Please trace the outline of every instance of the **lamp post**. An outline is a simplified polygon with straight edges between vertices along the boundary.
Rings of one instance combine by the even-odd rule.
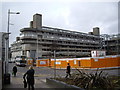
[[[4,81],[3,79],[4,83],[5,84],[10,84],[10,74],[8,72],[8,67],[9,53],[9,36],[10,32],[9,32],[10,18],[10,14],[21,14],[18,12],[11,12],[9,8],[8,13],[8,21],[7,25],[8,23],[7,30],[7,34],[8,34],[6,38],[5,39],[5,62],[4,63],[5,67],[4,71],[5,69],[4,77]]]
[[[37,49],[36,52],[36,58],[35,63],[37,59],[38,61],[38,50],[39,52],[38,47],[38,43],[39,43],[38,39],[39,39],[38,35],[38,31],[36,30],[37,37],[36,41],[37,39],[36,46],[37,46],[36,49]]]
[[[8,21],[7,32],[9,35],[9,30],[10,22],[10,14],[20,14],[20,12],[11,12],[9,8],[8,13]],[[8,37],[8,46],[9,44],[9,36]]]
[[[54,79],[56,79],[56,50],[54,50]]]
[[[7,30],[8,36],[6,44],[7,45],[6,48],[6,57],[5,55],[6,59],[5,62],[6,60],[5,65],[6,63],[5,67],[6,65],[5,72],[6,73],[8,73],[8,67],[7,63],[8,65],[9,53],[9,37],[10,31],[9,33],[10,20],[10,14],[21,14],[18,12],[11,12],[9,8],[8,13],[8,21],[7,25],[8,23]]]

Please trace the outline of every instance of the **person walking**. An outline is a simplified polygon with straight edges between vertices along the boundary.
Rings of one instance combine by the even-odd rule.
[[[69,77],[67,76],[71,77],[70,71],[71,73],[71,67],[69,63],[68,64],[66,70],[66,77],[65,78]]]
[[[16,77],[17,69],[16,65],[15,65],[12,70],[13,72],[14,77]]]
[[[27,85],[28,85],[28,90],[30,90],[30,87],[32,88],[32,90],[34,90],[34,73],[36,72],[34,70],[32,66],[29,67],[29,70],[23,76],[24,81],[26,80],[26,82],[23,83],[26,84],[27,81]],[[27,79],[27,80],[26,79]],[[25,87],[26,88],[26,87]]]

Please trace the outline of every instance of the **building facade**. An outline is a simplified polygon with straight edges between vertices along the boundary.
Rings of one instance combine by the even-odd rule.
[[[30,27],[21,29],[20,32],[20,36],[16,38],[16,41],[11,44],[12,59],[19,55],[25,55],[28,57],[36,58],[41,57],[53,58],[53,56],[58,57],[56,58],[74,57],[90,56],[91,49],[92,50],[96,50],[100,49],[100,45],[101,39],[99,35],[99,28],[97,27],[93,28],[93,32],[89,32],[89,34],[80,32],[78,32],[67,30],[56,28],[44,26],[42,26],[42,15],[40,14],[35,14],[33,17],[33,21],[30,22]]]
[[[0,88],[1,90],[3,85],[4,79],[4,74],[6,73],[7,67],[6,68],[7,65],[6,60],[7,62],[9,54],[8,47],[8,33],[4,32],[0,32]],[[6,63],[6,64],[5,65],[5,63]]]

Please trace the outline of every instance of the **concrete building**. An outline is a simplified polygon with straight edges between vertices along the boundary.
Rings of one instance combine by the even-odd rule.
[[[1,78],[3,77],[2,70],[3,72],[2,68],[3,64],[2,66],[2,62],[3,56],[2,58],[3,52],[2,53],[3,49],[2,45],[3,47],[3,41],[2,43],[3,39],[2,36],[3,38],[3,34],[4,33],[0,32],[0,42],[1,40],[0,45],[0,52],[1,50],[0,55],[0,90],[2,89],[2,83],[3,79]]]
[[[0,51],[3,51],[1,52],[0,53],[0,60],[5,60],[5,40],[4,39],[6,38],[2,38],[6,35],[5,34],[4,32],[0,32]]]
[[[2,32],[0,32],[0,90],[1,90],[3,85],[4,79],[4,75],[6,72],[5,62],[7,58],[8,53],[7,48],[7,47],[8,33]]]
[[[42,15],[40,14],[35,14],[33,17],[33,21],[30,22],[30,27],[21,29],[20,32],[20,36],[16,38],[16,41],[11,44],[12,59],[19,55],[25,55],[28,57],[36,58],[39,57],[44,57],[51,58],[53,57],[53,53],[54,51],[56,52],[56,56],[57,58],[72,57],[76,57],[89,56],[91,51],[92,50],[96,50],[100,49],[100,45],[101,39],[99,35],[99,28],[97,27],[93,29],[93,32],[89,33],[90,34],[79,32],[78,32],[67,30],[56,28],[44,26],[42,26]]]

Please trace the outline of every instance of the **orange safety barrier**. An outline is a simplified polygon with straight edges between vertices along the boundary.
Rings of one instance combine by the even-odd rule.
[[[94,58],[92,60],[92,66],[90,67],[94,68],[98,68],[111,67],[116,67],[120,66],[119,61],[120,63],[120,58],[116,56],[112,56],[110,57],[104,57],[100,58],[102,57]]]
[[[116,56],[118,55],[114,56],[110,56],[100,57],[95,57],[81,58],[71,58],[57,59],[53,60],[55,59],[44,59],[38,60],[36,61],[36,65],[37,67],[42,66],[49,66],[55,68],[66,68],[68,62],[69,63],[70,63],[71,68],[99,68],[114,67],[119,67],[120,65],[120,56]]]
[[[36,67],[45,66],[49,66],[49,62],[48,64],[49,59],[40,59],[36,60]]]
[[[27,64],[29,65],[33,65],[33,59],[29,58],[27,60]]]

